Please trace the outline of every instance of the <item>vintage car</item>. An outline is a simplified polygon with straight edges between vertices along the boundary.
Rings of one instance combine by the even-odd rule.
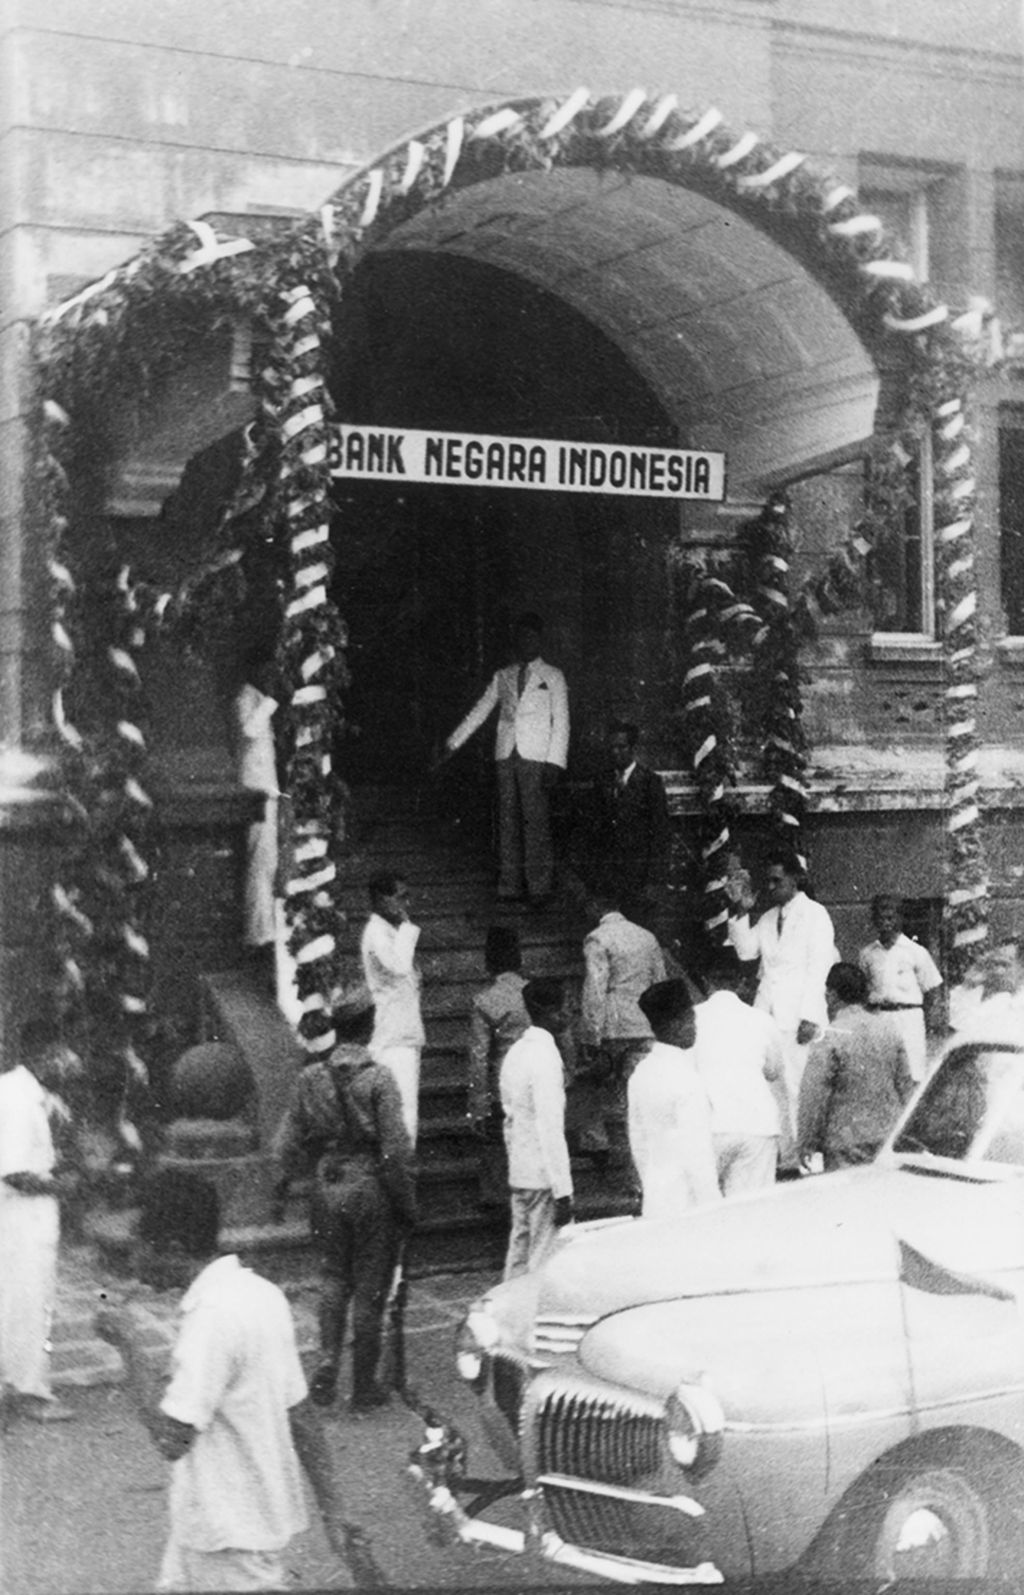
[[[624,1582],[701,1583],[795,1571],[818,1578],[1021,1575],[1024,1545],[1024,1035],[1002,1033],[953,1041],[872,1165],[780,1184],[769,1192],[698,1208],[676,1222],[628,1219],[577,1228],[539,1272],[491,1289],[468,1313],[456,1350],[459,1371],[477,1393],[489,1441],[512,1476],[503,1488],[521,1497],[523,1529],[488,1522],[479,1509],[503,1491],[469,1479],[461,1438],[433,1414],[410,1470],[457,1538],[534,1551],[557,1563]],[[469,1487],[477,1496],[467,1509],[457,1497]]]

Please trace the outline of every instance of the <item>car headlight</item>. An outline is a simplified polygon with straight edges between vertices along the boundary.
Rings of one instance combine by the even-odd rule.
[[[714,1467],[721,1455],[725,1417],[720,1404],[711,1391],[701,1384],[685,1382],[678,1386],[666,1403],[664,1419],[669,1452],[677,1465],[693,1475],[699,1476]]]
[[[459,1375],[469,1383],[479,1382],[484,1369],[487,1355],[500,1339],[500,1331],[498,1325],[485,1304],[475,1304],[469,1311],[459,1328],[456,1339],[456,1365]]]

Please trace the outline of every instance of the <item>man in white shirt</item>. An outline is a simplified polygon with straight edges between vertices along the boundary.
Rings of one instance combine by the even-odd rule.
[[[823,906],[809,898],[802,889],[803,870],[795,854],[783,848],[770,853],[767,862],[767,893],[770,905],[752,925],[749,915],[755,901],[743,871],[737,872],[727,887],[732,903],[727,934],[741,961],[761,959],[754,1007],[770,1013],[782,1034],[786,1057],[786,1086],[791,1107],[790,1128],[795,1138],[795,1112],[809,1045],[829,1023],[825,998],[825,979],[838,957],[831,918]]]
[[[676,1218],[698,1204],[720,1200],[707,1096],[693,1052],[697,1026],[687,982],[671,979],[654,985],[640,997],[640,1006],[652,1028],[655,1042],[633,1070],[628,1087],[628,1116],[630,1148],[642,1189],[642,1214],[644,1218]]]
[[[520,1039],[513,1043],[500,1066],[499,1086],[503,1111],[511,1200],[511,1228],[504,1273],[506,1281],[539,1266],[551,1248],[557,1229],[573,1220],[573,1184],[564,1124],[565,1112],[564,1063],[556,1040],[569,1023],[564,987],[558,979],[544,978],[527,982],[522,995],[531,1023]]]
[[[414,961],[421,929],[410,921],[408,885],[401,876],[388,872],[376,872],[367,883],[372,911],[362,934],[361,955],[364,978],[375,1003],[375,1023],[369,1051],[372,1058],[389,1069],[398,1085],[406,1127],[413,1147],[417,1139],[420,1062],[425,1037],[420,1004],[421,975]]]
[[[774,1184],[782,1129],[788,1132],[790,1107],[785,1093],[785,1059],[781,1033],[770,1015],[741,1001],[737,992],[742,972],[733,950],[724,948],[705,970],[711,994],[696,1007],[696,1061],[709,1101],[719,1187],[725,1197]]]
[[[248,947],[272,949],[277,935],[275,904],[278,857],[278,814],[279,794],[272,720],[279,703],[271,694],[272,664],[265,658],[251,660],[247,675],[233,703],[238,741],[238,776],[242,787],[265,794],[263,816],[248,827],[243,916],[243,940]]]
[[[51,1113],[68,1111],[47,1087],[60,1085],[63,1048],[54,1024],[46,1020],[31,1020],[21,1030],[16,1063],[5,1060],[0,1073],[0,1403],[4,1416],[21,1415],[44,1423],[74,1417],[72,1409],[52,1397],[49,1342],[55,1301],[59,1223],[58,1191],[60,1176],[55,1174],[56,1157],[50,1126]]]
[[[569,736],[568,693],[564,674],[541,658],[543,627],[536,613],[521,615],[515,627],[515,663],[496,671],[480,699],[446,740],[442,757],[450,757],[498,709],[495,753],[499,811],[499,900],[514,900],[526,893],[534,906],[544,906],[552,893],[554,864],[548,794],[567,764]]]
[[[169,1502],[170,1531],[156,1588],[162,1591],[283,1590],[289,1582],[282,1555],[292,1537],[307,1526],[299,1462],[311,1481],[332,1551],[345,1556],[349,1537],[320,1419],[308,1400],[287,1298],[277,1286],[241,1265],[235,1255],[218,1255],[219,1206],[216,1189],[205,1179],[180,1170],[163,1170],[144,1187],[139,1222],[140,1272],[154,1284],[185,1287],[169,1385],[163,1386],[146,1354],[145,1329],[129,1308],[100,1310],[96,1329],[121,1350],[139,1413],[160,1453],[173,1464]]]
[[[916,1083],[925,1078],[927,1053],[927,1018],[934,1009],[942,984],[942,977],[927,949],[903,933],[903,902],[893,895],[879,894],[872,901],[871,915],[877,938],[862,949],[857,962],[868,979],[868,1008],[889,1014],[902,1035],[912,1076]]]

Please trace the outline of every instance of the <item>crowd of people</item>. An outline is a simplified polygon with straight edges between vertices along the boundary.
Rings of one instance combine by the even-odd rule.
[[[697,1204],[770,1187],[777,1180],[868,1161],[874,1156],[925,1070],[924,1005],[935,1019],[941,977],[926,950],[903,933],[899,900],[879,896],[871,909],[877,935],[852,963],[838,959],[829,913],[805,894],[797,858],[780,851],[768,860],[766,891],[770,906],[751,923],[752,893],[746,872],[734,869],[728,939],[695,971],[681,971],[649,931],[629,920],[608,892],[589,901],[594,927],[585,939],[583,983],[575,1025],[562,981],[523,979],[517,958],[514,1024],[506,1006],[500,1028],[491,1029],[487,1063],[490,1098],[483,1099],[482,1035],[493,988],[483,991],[474,1010],[476,1091],[473,1113],[489,1124],[495,1099],[502,1107],[512,1222],[505,1278],[537,1266],[550,1249],[553,1233],[573,1217],[572,1152],[589,1154],[598,1169],[625,1172],[644,1216],[672,1217]]]
[[[643,1217],[665,1220],[793,1178],[871,1160],[928,1066],[930,1041],[955,1028],[1024,1019],[1024,965],[1014,942],[999,943],[946,999],[939,970],[925,948],[904,933],[901,901],[885,894],[872,902],[873,936],[852,962],[839,958],[829,912],[808,893],[799,858],[784,849],[768,854],[761,903],[738,856],[729,861],[727,933],[694,968],[682,969],[658,937],[670,837],[664,785],[638,758],[638,728],[616,721],[608,731],[609,774],[596,784],[578,887],[590,925],[580,947],[582,983],[526,972],[519,931],[508,919],[489,927],[466,1036],[468,1125],[480,1142],[480,1201],[509,1210],[506,1280],[539,1266],[574,1215],[574,1160],[589,1159],[598,1181],[623,1179]],[[127,1310],[104,1310],[98,1326],[121,1349],[140,1416],[161,1454],[174,1464],[169,1536],[157,1587],[167,1590],[282,1588],[282,1551],[307,1520],[298,1475],[306,1470],[333,1550],[352,1551],[319,1411],[337,1403],[346,1328],[351,1317],[351,1413],[371,1414],[390,1399],[381,1368],[385,1314],[416,1222],[416,1150],[424,1027],[410,884],[397,872],[371,876],[359,984],[333,994],[334,1051],[302,1069],[274,1143],[277,1211],[296,1177],[309,1177],[309,1229],[321,1260],[318,1363],[306,1385],[286,1296],[220,1250],[217,1189],[199,1176],[167,1167],[143,1184],[138,1231],[141,1276],[184,1292],[169,1381],[154,1379],[139,1321]],[[0,1415],[52,1422],[74,1415],[51,1391],[47,1343],[55,1296],[59,1197],[68,1178],[60,1157],[69,1057],[53,1024],[32,1022],[0,1069]],[[548,796],[566,760],[569,697],[561,673],[541,659],[542,623],[529,614],[519,620],[514,664],[499,672],[444,747],[447,757],[498,710],[499,900],[547,908],[556,882]],[[264,960],[276,934],[270,877],[277,861],[274,813],[251,828],[246,938]],[[237,705],[254,787],[271,786],[268,731],[275,701],[255,669]]]

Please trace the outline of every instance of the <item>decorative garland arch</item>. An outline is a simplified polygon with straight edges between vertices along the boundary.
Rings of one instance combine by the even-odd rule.
[[[354,264],[401,223],[459,189],[506,174],[576,166],[618,170],[698,189],[790,242],[867,338],[902,345],[905,387],[900,422],[889,442],[889,466],[923,428],[931,430],[946,681],[948,912],[954,954],[965,959],[986,936],[987,886],[978,807],[976,700],[976,600],[972,540],[974,484],[965,434],[965,399],[974,364],[965,317],[956,320],[890,251],[879,220],[862,212],[850,187],[812,172],[802,153],[775,149],[750,132],[731,133],[717,110],[686,115],[673,95],[597,100],[580,88],[566,100],[522,99],[459,116],[399,145],[347,181],[320,210],[272,242],[220,238],[206,222],[179,223],[135,257],[41,318],[34,343],[40,390],[35,528],[52,576],[55,680],[53,720],[60,739],[68,842],[64,878],[52,891],[58,959],[54,996],[72,1028],[100,1008],[109,1014],[101,1044],[130,1078],[144,1078],[149,950],[143,924],[149,798],[136,655],[151,636],[201,629],[203,616],[230,600],[250,536],[272,537],[288,556],[291,576],[278,645],[294,747],[288,773],[298,843],[286,900],[302,1003],[301,1038],[311,1054],[333,1046],[327,999],[337,976],[336,932],[344,918],[329,850],[337,824],[329,745],[346,683],[345,627],[328,596],[330,491],[327,434],[333,406],[324,381],[323,345]],[[249,428],[239,488],[220,516],[207,561],[177,592],[162,592],[120,567],[107,581],[105,638],[91,637],[75,561],[78,442],[111,402],[173,367],[184,329],[209,329],[237,317],[249,317],[264,355],[255,381],[261,414]],[[766,756],[774,773],[776,814],[798,834],[804,798],[796,646],[817,615],[839,609],[857,580],[872,541],[871,512],[837,549],[824,575],[790,597],[784,504],[772,499],[748,541],[750,584],[740,596],[701,575],[694,587],[691,664],[683,690],[696,776],[708,819],[706,922],[713,931],[728,833],[725,786],[730,770],[707,682],[725,635],[743,636],[772,651],[782,717],[767,731]],[[109,712],[83,731],[69,710],[84,651],[92,655],[93,685],[106,683]]]

